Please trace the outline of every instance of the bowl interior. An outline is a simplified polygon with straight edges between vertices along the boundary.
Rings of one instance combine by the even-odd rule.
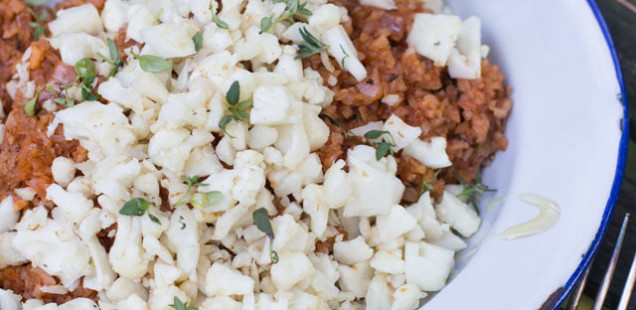
[[[610,198],[619,160],[622,131],[623,105],[620,98],[621,90],[610,51],[591,8],[586,1],[574,0],[555,1],[547,0],[524,1],[520,0],[448,0],[453,12],[464,18],[474,15],[482,19],[482,41],[491,47],[489,59],[505,73],[507,84],[513,87],[513,107],[506,134],[510,142],[508,150],[496,154],[496,159],[484,172],[484,183],[499,190],[496,194],[484,197],[480,207],[483,223],[479,232],[469,242],[469,248],[459,255],[455,272],[447,287],[437,294],[425,305],[424,309],[538,309],[551,294],[564,286],[587,252],[599,229]],[[561,215],[556,225],[544,233],[518,240],[502,240],[494,236],[509,227],[531,219],[538,214],[538,210],[514,197],[523,193],[535,194],[555,201],[561,209]],[[488,212],[484,205],[494,197],[509,197],[495,211]]]

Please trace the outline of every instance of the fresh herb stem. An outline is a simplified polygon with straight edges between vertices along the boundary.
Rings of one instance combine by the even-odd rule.
[[[300,59],[309,57],[314,54],[319,53],[327,49],[316,37],[315,37],[308,31],[306,27],[301,27],[299,31],[303,40],[300,45],[299,54],[294,59]]]
[[[381,160],[385,155],[389,154],[393,155],[394,153],[393,147],[397,146],[396,145],[392,134],[388,131],[375,130],[371,130],[364,134],[364,137],[370,140],[374,140],[383,137],[389,137],[387,138],[382,138],[382,141],[371,142],[376,149],[376,160]]]
[[[227,135],[229,135],[226,130],[226,126],[233,120],[238,121],[242,121],[250,117],[250,114],[246,110],[251,107],[253,103],[252,99],[249,99],[239,102],[240,96],[240,85],[238,81],[234,81],[231,85],[226,94],[226,100],[229,105],[226,109],[231,113],[222,118],[219,123],[219,128]]]
[[[133,198],[125,203],[124,206],[120,209],[119,214],[131,216],[142,216],[146,213],[150,219],[155,223],[160,224],[160,222],[158,218],[149,212],[150,207],[155,205],[154,203],[150,202],[143,198]]]
[[[175,296],[173,300],[173,304],[169,306],[171,307],[175,310],[198,310],[198,308],[189,306],[178,298],[178,297]]]
[[[279,258],[277,252],[273,250],[273,244],[274,234],[267,210],[264,208],[260,208],[255,210],[252,215],[253,221],[257,228],[268,236],[270,244],[270,257],[273,263],[277,263]]]
[[[456,173],[456,177],[464,189],[457,197],[465,197],[470,204],[478,211],[477,206],[477,202],[481,197],[484,194],[488,192],[495,192],[498,190],[489,188],[488,186],[482,183],[481,173],[480,175],[479,171],[476,175],[476,180],[472,183],[467,183]]]
[[[430,181],[426,179],[426,175],[425,173],[422,177],[422,182],[419,194],[419,196],[421,196],[427,191],[433,191],[434,187],[431,183],[436,180],[438,176],[442,169],[438,169],[434,174],[431,180]]]
[[[341,68],[345,69],[345,60],[351,56],[347,53],[342,45],[343,44],[340,44],[340,48],[344,55],[345,55],[341,60]]]

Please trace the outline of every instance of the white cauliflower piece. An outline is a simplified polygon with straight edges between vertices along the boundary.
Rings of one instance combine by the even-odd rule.
[[[123,156],[114,156],[98,162],[94,167],[92,176],[93,182],[93,186],[95,194],[103,194],[115,200],[126,201],[130,199],[130,195],[128,189],[131,185],[141,170],[141,166],[138,160],[134,158],[129,159]]]
[[[132,279],[139,278],[146,274],[148,270],[148,264],[149,260],[142,247],[142,228],[141,217],[135,216],[130,216],[118,214],[117,219],[118,226],[114,242],[109,253],[109,260],[115,272],[124,277]]]
[[[294,286],[297,283],[314,275],[316,271],[313,265],[309,259],[305,254],[297,252],[289,252],[286,251],[278,253],[279,261],[271,267],[270,274],[271,274],[272,280],[277,289],[282,290],[288,290]]]
[[[420,299],[424,298],[427,294],[418,289],[416,285],[410,284],[404,284],[396,289],[393,293],[393,302],[390,310],[413,310],[417,309],[420,303]]]
[[[454,195],[444,192],[441,202],[437,206],[436,211],[439,218],[443,221],[447,223],[464,237],[469,237],[475,233],[479,228],[481,220],[474,208],[463,202]]]
[[[5,232],[0,234],[0,269],[7,268],[5,267],[19,265],[23,263],[27,262],[27,260],[21,253],[17,251],[13,244],[17,232]]]
[[[75,167],[75,162],[71,159],[64,157],[58,157],[53,160],[51,167],[51,172],[56,183],[57,183],[64,187],[66,186],[74,179],[76,170]]]
[[[385,275],[381,273],[376,273],[376,274],[371,281],[367,292],[365,297],[365,301],[367,306],[366,309],[371,310],[383,310],[390,309],[392,302],[392,289],[388,285],[387,280]]]
[[[13,198],[10,196],[5,197],[0,203],[0,233],[8,232],[14,228],[18,221],[20,216],[20,212],[14,210]]]
[[[320,40],[327,46],[329,54],[338,60],[340,66],[344,65],[343,69],[348,71],[355,77],[357,81],[361,81],[367,77],[367,73],[366,69],[359,60],[358,57],[357,51],[342,25],[336,25],[323,33]]]
[[[323,198],[331,208],[336,209],[345,205],[352,193],[352,189],[351,180],[347,177],[347,173],[342,170],[346,163],[342,160],[338,160],[326,171],[324,178],[323,189],[324,196]]]
[[[347,291],[353,293],[357,298],[361,298],[365,296],[374,273],[373,269],[370,267],[368,262],[364,262],[352,266],[342,265],[338,267],[340,274],[339,283],[342,291]]]
[[[393,10],[397,8],[395,4],[394,0],[361,0],[360,4],[364,5],[369,6],[377,7],[386,10]]]
[[[168,246],[177,255],[177,265],[185,274],[189,275],[195,272],[199,257],[200,252],[199,235],[196,220],[191,209],[184,206],[178,206],[170,218],[170,224],[166,233]]]
[[[56,112],[56,118],[48,129],[52,132],[60,122],[64,125],[64,133],[67,140],[75,139],[80,140],[89,141],[94,145],[99,146],[101,151],[107,154],[120,154],[130,147],[136,140],[132,127],[120,107],[114,104],[105,104],[95,101],[90,101]]]
[[[21,302],[22,298],[20,295],[14,294],[12,290],[5,290],[1,288],[0,289],[0,309],[7,310],[21,310],[22,308]]]
[[[213,296],[215,297],[208,298],[204,301],[198,309],[201,310],[242,310],[241,303],[236,301],[232,298],[227,296]]]
[[[94,309],[98,309],[98,307],[93,300],[92,300],[88,298],[75,298],[63,304],[58,306],[58,310],[79,310]]]
[[[404,249],[405,257],[405,272],[407,283],[416,285],[420,290],[427,291],[437,291],[443,288],[454,264],[454,252],[445,248],[423,242],[418,243],[406,242]]]
[[[257,125],[278,125],[299,123],[302,119],[302,104],[289,95],[287,88],[280,86],[258,86],[254,92],[253,99],[253,107],[250,113],[250,123]]]
[[[378,231],[378,239],[379,243],[387,242],[395,239],[399,237],[412,229],[417,225],[417,221],[415,219],[405,208],[400,205],[395,205],[391,207],[389,214],[383,215],[379,215],[376,219],[376,227]]]
[[[275,128],[263,125],[254,125],[249,131],[247,142],[250,148],[254,149],[261,150],[275,143],[278,137],[278,132]]]
[[[456,46],[451,52],[448,62],[448,68],[449,74],[452,78],[477,79],[481,77],[481,22],[479,18],[475,17],[470,17],[464,21],[458,36]]]
[[[127,278],[123,277],[118,277],[112,284],[105,292],[107,298],[112,301],[117,302],[123,301],[128,299],[129,300],[131,296],[136,296],[143,300],[148,300],[148,293],[144,287],[139,283]]]
[[[309,237],[307,229],[294,220],[292,216],[288,214],[283,214],[283,215],[275,217],[272,221],[275,237],[273,241],[273,249],[278,252],[289,251],[304,252],[307,248]]]
[[[384,251],[380,251],[376,252],[370,262],[370,266],[376,270],[386,273],[391,274],[403,274],[405,270],[405,263],[401,256],[401,248],[400,250]]]
[[[462,26],[462,22],[459,17],[452,15],[433,14],[423,13],[417,13],[415,17],[411,31],[407,39],[408,43],[414,47],[416,52],[432,60],[436,66],[445,66]]]
[[[307,135],[311,151],[316,151],[322,147],[327,141],[330,133],[329,128],[320,118],[319,115],[321,109],[316,106],[305,105],[303,109],[303,121]]]
[[[192,55],[196,52],[192,37],[198,30],[192,25],[188,23],[181,23],[177,24],[171,23],[163,23],[158,25],[146,28],[140,31],[142,42],[147,44],[151,49],[157,53],[157,56],[165,58],[171,58],[184,57]]]
[[[46,198],[54,202],[61,211],[75,223],[79,223],[87,216],[89,211],[93,208],[93,201],[88,199],[81,193],[68,192],[57,184],[52,184],[46,190],[47,194]]]
[[[308,22],[310,26],[317,30],[318,33],[322,33],[335,26],[340,23],[340,15],[339,8],[335,5],[330,3],[328,4],[321,5],[314,9],[311,16],[309,17]]]
[[[410,126],[404,122],[404,121],[394,114],[393,114],[384,122],[383,130],[390,132],[394,140],[396,146],[393,149],[396,151],[400,150],[408,145],[419,137],[422,132],[420,128],[416,127]]]
[[[241,272],[237,271],[222,263],[215,262],[207,272],[205,286],[205,292],[208,296],[223,295],[243,295],[252,294],[254,289],[254,280],[248,276],[241,274]]]
[[[53,219],[48,218],[48,210],[43,206],[39,206],[26,212],[22,219],[16,226],[17,233],[13,240],[13,247],[36,266],[42,269],[51,275],[59,277],[63,285],[68,288],[72,286],[75,281],[91,272],[89,261],[90,257],[88,249],[74,233],[72,228],[61,219],[62,215],[57,209],[52,210]]]
[[[303,162],[310,152],[310,148],[309,143],[304,126],[301,124],[295,124],[293,125],[284,125],[278,127],[278,134],[279,138],[275,144],[276,148],[283,153],[283,163],[284,167],[290,170],[294,170],[299,164]]]
[[[335,260],[342,264],[350,265],[354,265],[368,260],[372,257],[373,253],[373,249],[369,247],[361,236],[359,236],[354,239],[346,241],[339,241],[334,243],[333,248],[333,254]]]
[[[73,66],[80,60],[84,58],[96,58],[98,53],[104,54],[108,52],[106,44],[100,39],[85,33],[65,33],[50,39],[50,45],[56,49],[59,49],[62,60],[66,63]]]
[[[310,224],[311,230],[315,233],[318,238],[322,237],[327,227],[329,211],[329,207],[322,199],[324,192],[322,186],[314,184],[310,184],[302,190],[303,205],[303,209],[310,217]]]
[[[388,173],[377,168],[375,156],[375,149],[369,146],[359,145],[352,150],[348,150],[348,161],[350,168],[348,177],[351,181],[353,194],[344,208],[344,216],[348,217],[357,216],[371,216],[385,214],[389,212],[392,206],[398,204],[403,194],[405,188],[401,181],[392,173]]]
[[[87,33],[91,35],[96,35],[103,31],[100,17],[97,10],[93,4],[84,4],[84,5],[72,7],[70,8],[61,10],[56,12],[56,18],[47,24],[53,37],[59,36],[60,34],[67,33]]]
[[[445,138],[441,137],[433,137],[430,142],[425,142],[419,139],[415,140],[405,147],[402,154],[412,157],[421,163],[431,168],[436,169],[447,167],[452,165],[446,152],[446,147],[447,143]]]

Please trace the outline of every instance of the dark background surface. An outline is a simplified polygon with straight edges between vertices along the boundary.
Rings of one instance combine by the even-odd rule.
[[[630,212],[632,216],[613,281],[612,281],[608,298],[605,304],[609,309],[615,309],[628,273],[636,248],[636,119],[633,114],[636,110],[636,0],[596,0],[605,18],[612,36],[621,62],[627,96],[628,107],[630,111],[630,131],[629,148],[626,169],[623,184],[610,226],[596,256],[585,291],[586,295],[594,297],[608,265],[622,220],[626,212]],[[634,292],[628,309],[636,310],[636,294]],[[590,175],[590,181],[594,182],[594,177]]]

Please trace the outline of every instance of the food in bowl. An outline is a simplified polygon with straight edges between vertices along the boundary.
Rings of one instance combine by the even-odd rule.
[[[0,161],[0,304],[3,309],[360,309],[415,309],[429,293],[441,290],[452,270],[454,255],[478,229],[481,221],[474,205],[480,194],[491,189],[480,183],[479,171],[508,145],[503,132],[512,103],[501,72],[486,59],[488,47],[481,44],[480,19],[441,14],[444,9],[438,2],[413,0],[299,1],[63,1],[55,11],[14,0],[1,0],[1,21],[4,40],[0,42],[2,115]]]

